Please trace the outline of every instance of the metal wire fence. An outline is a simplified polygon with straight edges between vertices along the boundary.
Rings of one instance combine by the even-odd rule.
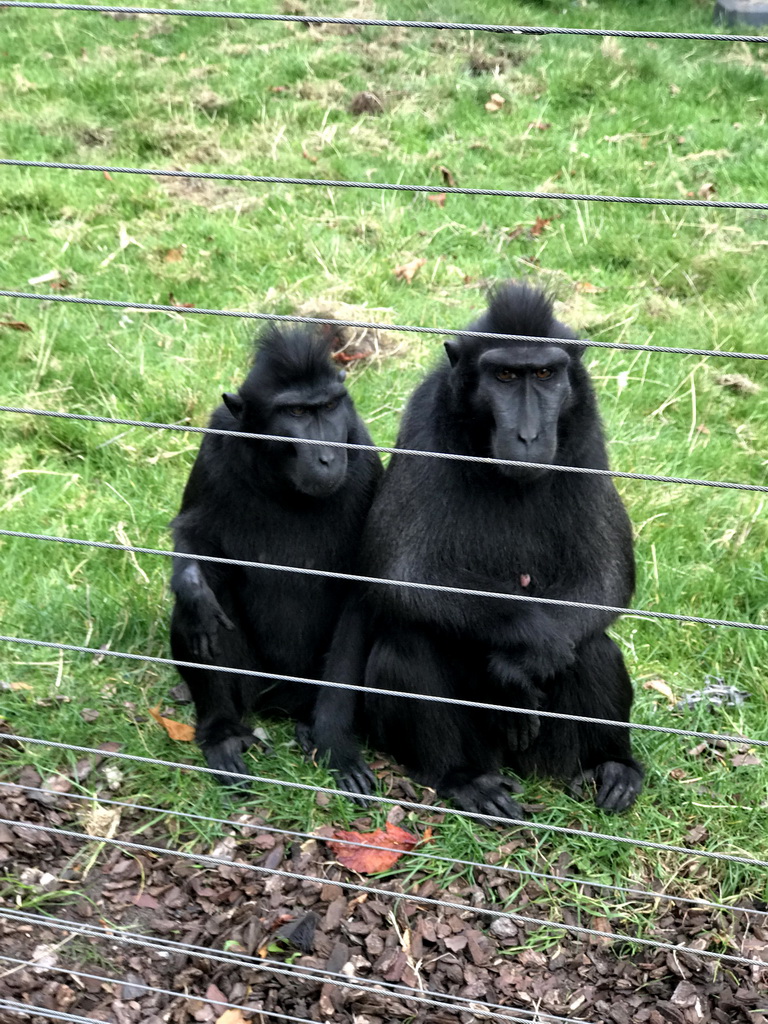
[[[488,1019],[523,1024],[539,1021],[573,1024],[580,1018],[494,1002],[379,978],[355,976],[327,965],[299,963],[145,933],[5,904],[0,911],[0,921],[20,927],[20,934],[66,933],[59,946],[75,937],[110,948],[138,949],[163,957],[181,954],[189,959],[342,990],[397,998],[417,1012],[444,1012],[463,1021]],[[28,793],[60,815],[53,821],[22,821],[0,813],[0,824],[17,837],[41,834],[75,846],[95,843],[137,857],[168,858],[215,870],[322,886],[327,876],[141,841],[105,831],[61,827],[71,806],[98,804],[128,815],[164,816],[180,822],[266,834],[280,841],[313,842],[317,833],[216,816],[77,792],[61,792],[48,783],[0,782],[0,800]],[[414,906],[417,911],[481,916],[586,941],[629,943],[636,950],[662,951],[674,957],[681,954],[725,968],[742,967],[758,973],[768,967],[766,958],[653,938],[497,908],[482,900],[469,902],[404,890],[395,881],[369,886],[346,876],[332,879],[340,891]],[[388,191],[716,209],[768,210],[768,203],[526,191],[223,173],[2,158],[0,166],[236,181],[245,183]],[[587,36],[752,44],[768,42],[768,36],[518,26],[386,19],[129,7],[100,4],[37,3],[5,0],[3,7],[88,13],[149,14],[208,19],[234,18],[252,22],[285,22],[541,36]],[[749,927],[765,928],[768,909],[753,902],[748,907],[676,892],[608,883],[575,873],[546,871],[499,864],[493,872],[519,886],[535,881],[557,892],[574,888],[621,900],[738,917]],[[410,587],[471,596],[605,611],[651,619],[765,632],[767,624],[552,599],[308,569],[284,564],[177,554],[207,562],[361,582],[376,586]],[[189,308],[116,299],[53,295],[2,289],[0,296],[21,301],[52,302],[170,313],[181,316],[200,315],[452,335],[451,329],[221,309]],[[562,835],[577,841],[592,840],[700,861],[709,861],[765,873],[768,861],[744,855],[533,821],[516,821],[537,836]],[[385,694],[493,711],[620,726],[646,732],[767,748],[768,740],[734,734],[624,722],[473,701],[384,690]],[[0,735],[4,742],[159,769],[204,775],[213,773],[205,766],[9,733]],[[185,425],[3,404],[0,412],[15,417],[45,417],[197,434],[234,432]],[[0,635],[0,643],[170,666],[212,668],[202,664],[33,637]],[[551,472],[588,473],[638,481],[766,493],[768,485],[550,465]],[[0,529],[0,536],[39,543],[58,544],[168,558],[174,551],[38,532]],[[82,987],[88,982],[109,985],[121,980],[103,972],[52,966],[36,951],[25,957],[2,952],[0,962],[9,965],[0,978],[25,970],[54,973],[61,970]],[[566,340],[562,343],[661,354],[766,361],[768,354],[615,342]],[[509,820],[435,804],[372,794],[368,799],[373,807],[393,807],[450,818],[510,824]],[[303,1016],[196,993],[194,999],[225,1020],[224,1011],[254,1013],[256,1018],[310,1024],[318,1015]],[[7,998],[0,986],[0,1009],[9,1015],[78,1023],[94,1019],[64,1008]],[[470,872],[487,870],[486,861],[436,855],[423,846],[403,852],[414,871],[437,863]],[[217,671],[347,690],[364,690],[364,686],[220,666]],[[278,789],[309,792],[329,797],[345,794],[336,788],[249,774],[241,778]],[[376,451],[419,458],[438,458],[514,466],[517,462],[375,446]],[[183,1003],[191,997],[188,990],[133,982],[135,990]],[[391,849],[372,840],[346,838],[346,846],[381,851]],[[547,338],[466,331],[466,335],[545,342]],[[236,434],[260,440],[286,440],[267,434]],[[339,444],[345,448],[365,449],[369,446]]]

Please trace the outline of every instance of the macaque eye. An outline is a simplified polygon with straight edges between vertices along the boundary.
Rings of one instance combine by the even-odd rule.
[[[324,408],[328,411],[332,411],[332,410],[336,409],[339,404],[339,399],[337,398],[331,400],[325,404]]]
[[[501,369],[495,372],[496,379],[502,382],[508,382],[517,378],[517,374],[511,369]]]
[[[540,380],[544,380],[548,379],[553,376],[553,371],[548,368],[541,368],[537,370],[536,369],[535,374],[536,378]]]
[[[299,417],[304,416],[307,412],[307,408],[302,406],[293,406],[288,409],[290,415],[295,417]]]

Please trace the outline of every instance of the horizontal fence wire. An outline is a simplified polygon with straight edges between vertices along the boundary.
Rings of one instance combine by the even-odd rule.
[[[66,921],[53,921],[42,916],[12,910],[0,911],[0,915],[27,925],[56,928],[96,940],[100,938],[142,947],[159,953],[181,952],[225,965],[259,970],[316,983],[329,983],[343,988],[382,993],[402,1000],[459,1014],[471,1012],[478,1019],[495,1019],[509,1024],[530,1024],[534,1017],[560,1024],[575,1024],[575,1018],[476,1002],[468,998],[421,989],[419,993],[397,983],[379,982],[377,979],[349,978],[340,973],[287,965],[170,940],[159,940],[133,933],[110,933],[98,927]],[[768,210],[768,203],[657,198],[399,184],[150,169],[71,163],[2,159],[0,165],[250,182],[258,184],[315,185],[330,188],[378,189],[406,193],[435,193],[724,209]],[[2,6],[107,13],[174,15],[308,24],[337,24],[358,26],[480,31],[515,35],[562,35],[768,43],[768,36],[506,26],[422,21],[305,16],[123,7],[108,5],[40,3],[27,0],[8,0]],[[767,961],[540,919],[504,911],[407,894],[336,880],[334,883],[345,889],[559,930],[581,937],[597,937],[661,950],[684,952],[721,963],[767,968]],[[0,291],[0,297],[74,302],[130,309],[188,314],[189,313],[454,335],[483,333],[340,321],[331,318],[286,317],[184,307],[48,296],[24,292]],[[4,818],[4,824],[89,842],[99,842],[127,850],[182,858],[201,863],[322,884],[325,878]],[[414,855],[470,868],[487,868],[503,874],[552,882],[579,884],[636,898],[668,900],[697,908],[768,916],[768,912],[575,878],[431,855],[427,851],[408,851]],[[377,584],[423,587],[466,595],[544,601],[544,603],[607,610],[642,616],[763,630],[768,626],[311,571],[313,574]],[[768,868],[767,861],[522,821],[526,827],[632,844],[636,846]],[[216,1009],[239,1009],[295,1024],[311,1024],[310,1019],[136,982],[131,984],[146,993],[187,1000],[190,998]],[[325,838],[311,834],[104,799],[99,802],[137,811],[160,813],[300,838]],[[702,349],[665,348],[624,343],[568,341],[565,343],[637,351],[766,360],[767,354],[726,352]],[[768,492],[765,486],[583,469],[578,467],[544,467],[573,472],[592,472],[622,478]],[[0,406],[0,411],[64,417],[126,426],[156,427],[190,432],[233,432]],[[212,771],[201,767],[11,735],[0,740],[39,743],[76,752],[120,757],[184,770]],[[0,998],[0,1008],[19,1015],[40,1015],[56,1021],[85,1024],[91,1019],[61,1010]],[[0,954],[0,961],[15,965],[10,971],[28,966],[37,972],[62,973],[74,977],[119,985],[121,981],[101,974],[49,965]],[[0,535],[167,556],[174,552],[3,530]],[[161,664],[195,664],[128,655],[127,653],[26,640],[26,638],[0,637],[0,641],[31,644],[82,653],[132,658]],[[748,740],[742,737],[627,723],[612,724],[694,737],[768,746],[768,741]],[[448,808],[375,797],[371,801],[509,824],[508,820]],[[488,709],[536,713],[544,716],[606,723],[602,720],[442,698],[443,701]],[[341,790],[244,775],[241,778],[317,792],[346,795]],[[296,567],[211,558],[207,560],[281,571],[308,572]],[[366,688],[255,672],[243,672],[265,678],[285,679],[349,689]],[[92,798],[81,794],[54,794],[64,800],[90,801]],[[0,783],[1,786],[29,791],[45,791],[44,787],[15,787],[13,783]],[[376,844],[348,842],[349,846],[384,849]],[[551,343],[554,339],[493,336]],[[267,440],[284,440],[269,435],[250,435]],[[468,461],[490,463],[498,461],[464,457]],[[397,448],[376,448],[381,452],[398,453]],[[500,465],[525,465],[514,461],[500,461]],[[441,453],[403,453],[441,457]],[[400,694],[414,699],[425,699],[422,695]]]
[[[149,421],[38,409],[29,407],[0,405],[0,412],[79,421],[167,430],[174,432],[217,435],[295,444],[318,445],[355,451],[366,451],[406,456],[430,458],[473,464],[493,466],[530,468],[530,462],[423,450],[309,439],[208,427],[198,427],[185,424],[171,424]],[[768,491],[768,485],[763,485],[627,472],[617,470],[544,463],[536,463],[536,468],[541,470],[670,484],[698,486],[763,493]]]
[[[269,1018],[296,1024],[318,1024],[309,1018],[286,1014],[282,1012],[254,1008],[250,1010],[243,1004],[237,1004],[212,999],[200,994],[192,995],[190,993],[150,986],[137,981],[131,981],[131,986],[143,990],[148,994],[161,994],[189,1001],[199,1002],[217,1009],[243,1010]],[[0,998],[0,1009],[7,1009],[15,1013],[41,1017],[70,1024],[92,1024],[99,1018],[87,1017],[65,1011],[51,1010],[39,1004],[25,1003]],[[65,973],[75,977],[98,980],[107,983],[120,984],[120,980],[85,972],[55,967],[35,966],[35,971]],[[10,962],[22,966],[28,966],[29,962],[6,956],[0,954],[0,961]]]
[[[317,1024],[312,1019],[285,1014],[280,1010],[267,1010],[209,996],[155,986],[131,979],[130,986],[149,994],[158,994],[200,1003],[215,1008],[217,1012],[224,1009],[239,1010],[296,1024]],[[472,1013],[477,1019],[506,1021],[510,1024],[530,1024],[534,1021],[549,1021],[553,1024],[583,1024],[575,1019],[549,1015],[521,1016],[516,1010],[512,1011],[500,1007],[501,1012],[496,1012],[485,1004],[467,1000]],[[36,965],[31,961],[0,954],[0,962],[15,964],[18,968],[29,967],[41,973],[62,973],[76,978],[100,981],[104,983],[123,984],[120,980],[108,976],[60,966]],[[439,1009],[444,1009],[458,1014],[467,1012],[467,1007],[439,1001],[419,995],[411,990],[412,994],[392,993],[397,998],[404,999]],[[368,993],[380,994],[375,987],[356,978],[343,982],[335,981],[330,978],[318,978],[314,980]],[[296,977],[294,972],[289,970],[272,972]],[[228,963],[232,961],[213,955],[210,959]],[[93,1018],[83,1018],[92,1024]],[[247,968],[255,965],[245,964]],[[43,1014],[48,1015],[44,1009]]]
[[[409,861],[413,858],[428,858],[431,863],[443,863],[488,871],[517,878],[522,883],[526,879],[589,887],[632,898],[674,903],[696,910],[715,910],[730,913],[753,915],[757,918],[768,918],[768,910],[726,904],[700,898],[680,896],[661,890],[649,890],[592,881],[565,874],[559,875],[506,865],[493,864],[437,855],[426,849],[415,848],[403,851],[403,858]],[[139,811],[229,827],[234,830],[249,830],[297,839],[327,841],[328,837],[311,832],[280,828],[264,824],[215,817],[169,808],[163,808],[116,800],[98,795],[80,794],[47,789],[45,785],[35,786],[0,781],[0,789],[49,795],[62,801],[73,800],[83,803],[95,803],[112,806],[125,810]],[[393,847],[382,846],[370,841],[354,841],[346,838],[342,841],[345,846],[382,851],[390,853]]]
[[[334,878],[333,884],[348,890],[374,896],[394,899],[416,904],[508,920],[516,923],[560,931],[580,937],[598,937],[603,941],[627,942],[648,948],[677,952],[684,952],[720,963],[730,963],[768,968],[768,961],[662,941],[649,939],[521,914],[515,911],[505,911],[405,892],[397,892],[387,889]],[[263,875],[286,878],[323,885],[329,880],[321,876],[258,865],[208,854],[195,853],[96,834],[61,828],[54,826],[0,817],[0,824],[87,842],[103,843],[128,851],[175,857],[214,867],[225,867]]]
[[[729,733],[716,733],[640,723],[497,704],[382,688],[371,689],[362,684],[345,683],[250,669],[119,651],[29,638],[0,635],[0,643],[9,643],[82,654],[91,654],[98,658],[109,657],[179,668],[183,667],[243,676],[319,687],[403,698],[430,703],[448,704],[467,708],[517,714],[590,724],[634,729],[642,731],[761,747],[768,747],[768,740],[756,739]]]
[[[323,317],[268,313],[151,303],[49,294],[0,289],[0,297],[58,303],[106,307],[141,312],[163,312],[182,315],[187,314],[306,325],[342,327],[454,337],[458,336],[482,339],[525,342],[605,349],[728,358],[759,361],[768,361],[768,354],[712,349],[654,345],[623,342],[609,342],[586,339],[559,338],[481,331],[459,328],[444,328]]]
[[[22,1003],[15,1000],[6,999],[0,996],[0,1009],[22,1016],[30,1017],[35,1016],[65,1024],[94,1024],[94,1018],[68,1012],[51,1009],[39,1004],[27,1003]],[[282,1019],[287,1020],[284,1016]]]
[[[436,584],[369,576],[303,567],[261,562],[138,546],[113,542],[106,542],[13,530],[0,529],[0,537],[35,540],[114,551],[184,559],[217,564],[325,578],[343,581],[419,590],[423,591],[502,600],[579,610],[589,610],[643,618],[712,626],[721,626],[768,632],[768,624],[756,623],[631,608],[570,600],[504,593]],[[230,667],[208,665],[218,670],[242,672],[264,678],[285,679],[289,681],[304,681],[299,678],[243,670]],[[496,710],[498,706],[488,705],[489,709]],[[469,702],[469,706],[482,706]],[[1,636],[0,640],[12,640]]]
[[[68,932],[83,937],[127,944],[167,954],[179,953],[200,959],[289,978],[332,985],[373,995],[385,995],[455,1012],[470,1012],[516,1024],[537,1024],[541,1021],[550,1024],[584,1024],[583,1020],[551,1013],[472,999],[468,997],[424,988],[415,990],[407,985],[359,975],[350,976],[342,973],[296,963],[289,965],[268,958],[256,957],[127,931],[111,931],[83,922],[50,918],[42,915],[7,909],[0,909],[0,917],[28,925]],[[67,974],[66,967],[58,969]]]
[[[473,31],[500,34],[539,36],[574,36],[677,40],[687,41],[768,43],[768,36],[739,34],[676,32],[547,26],[506,25],[485,23],[392,19],[359,18],[347,16],[273,14],[169,8],[156,8],[99,4],[85,4],[50,2],[38,2],[34,0],[3,0],[3,6],[9,8],[60,10],[70,11],[194,17],[217,19],[296,23],[307,26],[324,24],[367,28],[404,28],[453,31]]]
[[[139,168],[114,165],[25,160],[5,158],[0,160],[0,165],[21,167],[165,177],[231,181],[261,184],[279,184],[333,188],[373,190],[410,193],[450,194],[504,198],[609,203],[639,205],[768,211],[768,203],[680,198],[618,196],[594,194],[460,187],[456,186],[411,184],[243,174],[218,172],[202,172],[174,169]]]
[[[506,826],[515,824],[527,829],[589,839],[597,839],[635,847],[754,867],[768,868],[768,861],[744,856],[691,848],[643,839],[568,827],[524,819],[514,819],[482,813],[466,811],[452,807],[368,794],[364,799],[368,803],[402,807],[408,810],[425,811],[431,814],[445,814],[483,823],[489,822]],[[4,742],[30,744],[83,754],[89,754],[157,767],[171,768],[206,775],[218,775],[219,771],[206,766],[100,749],[10,733],[0,733],[0,745]],[[349,792],[337,788],[297,782],[228,770],[227,775],[240,780],[295,790],[350,798]]]

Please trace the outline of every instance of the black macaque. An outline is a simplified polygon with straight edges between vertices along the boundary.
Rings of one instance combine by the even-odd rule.
[[[591,381],[582,363],[583,346],[557,343],[577,336],[553,316],[552,304],[541,291],[510,281],[494,292],[488,310],[466,330],[545,337],[552,343],[486,339],[460,335],[445,343],[447,359],[420,384],[406,408],[396,447],[516,461],[525,465],[493,465],[408,455],[393,455],[370,512],[362,544],[360,572],[367,576],[626,608],[635,586],[631,525],[610,477],[543,469],[542,464],[606,469],[607,456]],[[362,762],[354,730],[401,761],[414,776],[466,811],[507,818],[522,818],[521,806],[509,795],[515,786],[498,771],[506,766],[522,776],[540,774],[567,780],[576,794],[593,783],[596,805],[610,812],[630,808],[642,788],[643,768],[632,756],[629,729],[377,695],[379,688],[629,722],[633,693],[621,653],[605,631],[616,616],[611,612],[371,584],[345,606],[324,678],[366,685],[356,707],[348,691],[324,691],[316,707],[311,736],[345,789],[360,795],[373,781]]]
[[[185,489],[181,509],[173,524],[174,551],[345,573],[353,569],[363,525],[382,467],[376,452],[300,443],[301,439],[371,445],[371,439],[342,382],[344,375],[331,363],[329,341],[300,330],[285,332],[270,327],[257,344],[253,366],[237,394],[226,394],[210,420],[211,428],[275,435],[294,441],[268,441],[221,434],[205,435]],[[318,679],[346,593],[343,583],[328,578],[175,557],[171,584],[175,599],[171,625],[171,646],[174,659]],[[179,670],[190,689],[196,708],[196,739],[218,780],[227,785],[239,783],[232,773],[247,773],[242,754],[255,740],[244,719],[250,713],[286,715],[308,722],[318,691],[311,685],[180,666]]]

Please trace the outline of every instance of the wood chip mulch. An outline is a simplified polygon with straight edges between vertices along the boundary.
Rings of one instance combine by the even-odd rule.
[[[0,961],[0,997],[45,1008],[24,1020],[46,1024],[45,1010],[62,1011],[110,1024],[267,1023],[283,1016],[345,1024],[465,1024],[486,1019],[547,1021],[551,1015],[604,1024],[768,1024],[768,972],[755,966],[722,965],[693,953],[620,946],[593,936],[590,942],[561,932],[556,946],[542,944],[540,929],[483,914],[476,907],[501,907],[511,894],[510,877],[489,866],[441,891],[422,871],[408,880],[360,877],[338,864],[322,838],[294,842],[269,832],[259,816],[234,815],[232,829],[212,847],[196,845],[194,852],[237,862],[235,866],[205,866],[174,851],[152,854],[35,831],[29,823],[87,832],[91,803],[70,800],[62,775],[44,781],[30,765],[14,782],[42,789],[0,788],[0,816],[14,823],[0,826],[0,948],[3,957],[37,961],[39,968]],[[660,903],[654,936],[663,941],[768,960],[768,920],[760,915],[724,915]],[[166,825],[133,811],[112,819],[115,839],[162,847],[170,846]],[[552,917],[552,897],[531,881],[508,908],[535,917]],[[18,909],[101,931],[97,938],[6,916]],[[563,921],[596,927],[588,912],[559,903]],[[463,911],[397,898],[403,892],[424,899],[442,899],[472,908]],[[343,888],[342,881],[372,886],[393,893],[380,897]],[[248,865],[317,877],[312,881],[248,870]],[[174,941],[204,948],[199,952],[173,950]],[[19,1021],[18,1015],[0,1009],[0,1020]],[[121,930],[136,938],[132,943],[117,941]],[[609,930],[627,931],[617,916]],[[362,817],[355,826],[365,830],[371,821]],[[213,955],[240,962],[219,963]]]

